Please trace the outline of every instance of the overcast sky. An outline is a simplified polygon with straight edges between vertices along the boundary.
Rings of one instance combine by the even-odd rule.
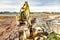
[[[49,12],[55,11],[53,12],[60,12],[60,0],[27,0],[29,5],[29,8],[31,12],[39,12],[48,11],[46,12],[50,11]],[[14,11],[19,12],[20,9],[23,5],[25,1],[26,0],[0,0],[0,11],[9,11],[13,12]]]

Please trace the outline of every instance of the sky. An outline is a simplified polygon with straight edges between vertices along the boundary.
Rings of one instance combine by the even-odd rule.
[[[0,12],[3,11],[8,11],[15,12],[13,11],[19,12],[21,7],[22,7],[25,1],[28,1],[30,11],[33,12],[60,12],[60,0],[0,0]]]

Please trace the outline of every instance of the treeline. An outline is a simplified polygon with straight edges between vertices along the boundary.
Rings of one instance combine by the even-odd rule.
[[[30,14],[60,14],[60,12],[30,12]],[[6,11],[4,12],[0,12],[0,14],[19,14],[19,12],[10,12]]]
[[[31,12],[31,14],[60,14],[60,12]]]
[[[19,12],[10,12],[6,11],[4,12],[0,12],[0,14],[19,14]]]
[[[10,12],[6,11],[4,12],[0,12],[0,14],[19,14],[19,12]],[[32,14],[32,12],[29,13]]]

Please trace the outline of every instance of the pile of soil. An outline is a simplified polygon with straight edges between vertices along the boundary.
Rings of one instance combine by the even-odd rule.
[[[16,25],[16,17],[14,16],[0,16],[0,40],[18,40],[18,27]]]

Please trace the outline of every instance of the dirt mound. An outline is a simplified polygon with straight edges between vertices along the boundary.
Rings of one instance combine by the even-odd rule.
[[[14,39],[18,38],[18,27],[16,25],[16,17],[14,16],[0,16],[0,40],[16,40]]]

